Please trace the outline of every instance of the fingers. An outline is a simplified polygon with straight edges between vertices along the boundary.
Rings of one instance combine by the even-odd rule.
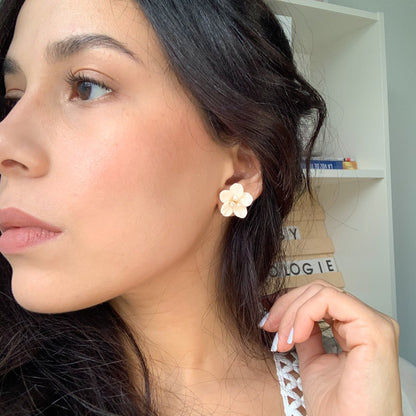
[[[263,327],[264,330],[272,332],[277,330],[279,327],[281,319],[283,315],[293,304],[297,299],[310,297],[316,293],[324,287],[333,287],[326,282],[318,280],[310,284],[293,289],[292,289],[287,293],[278,298],[270,310],[268,318]]]
[[[323,281],[316,281],[312,283],[292,290],[278,299],[271,308],[268,315],[267,321],[263,323],[263,329],[267,331],[273,332],[278,330],[286,332],[285,329],[290,330],[285,323],[289,322],[293,323],[296,313],[300,306],[324,289],[326,288],[343,293],[338,289]]]
[[[270,310],[268,318],[263,327],[267,331],[274,332],[278,331],[278,337],[277,350],[282,352],[290,350],[294,343],[301,344],[306,342],[312,354],[323,353],[322,342],[315,323],[323,319],[337,323],[334,333],[344,351],[349,351],[367,340],[369,336],[369,326],[374,326],[374,317],[391,319],[375,311],[351,295],[347,294],[327,283],[322,281],[318,281],[293,290],[279,298]]]
[[[294,341],[301,342],[306,339],[311,335],[315,322],[309,319],[308,322],[304,322],[302,330],[303,334],[302,340],[299,337],[300,332],[298,327],[295,328],[295,321],[298,310],[310,299],[314,297],[322,288],[321,284],[316,284],[296,289],[283,296],[274,304],[269,313],[269,317],[263,328],[269,331],[278,331],[279,342],[276,346],[278,350],[283,352],[292,349]],[[296,328],[296,339],[295,336],[295,330]]]

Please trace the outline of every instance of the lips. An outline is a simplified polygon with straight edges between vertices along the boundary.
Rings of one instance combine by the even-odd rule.
[[[2,234],[0,238],[0,251],[4,254],[9,254],[18,253],[28,248],[48,241],[60,235],[63,231],[58,228],[28,214],[15,208],[0,209],[0,230]]]

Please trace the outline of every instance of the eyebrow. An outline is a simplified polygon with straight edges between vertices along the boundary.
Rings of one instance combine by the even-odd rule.
[[[54,61],[61,60],[69,57],[86,49],[103,48],[113,49],[123,54],[125,54],[137,61],[138,59],[135,54],[120,42],[109,36],[101,34],[95,34],[84,34],[71,36],[59,41],[51,43],[47,48],[46,55],[47,59]]]
[[[92,34],[88,34],[74,35],[59,41],[54,42],[48,45],[46,51],[46,60],[54,62],[59,61],[70,57],[84,50],[89,49],[103,48],[112,49],[128,56],[137,62],[141,62],[141,60],[130,50],[120,42],[113,38],[107,35],[90,33]],[[14,75],[23,72],[16,60],[10,57],[5,57],[3,60],[2,71],[3,75],[8,74]]]

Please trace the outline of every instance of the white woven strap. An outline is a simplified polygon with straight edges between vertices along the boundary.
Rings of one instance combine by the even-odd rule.
[[[291,352],[287,353],[274,353],[274,359],[281,389],[285,413],[286,416],[306,416],[306,413],[302,386],[299,371],[299,364],[296,352]]]

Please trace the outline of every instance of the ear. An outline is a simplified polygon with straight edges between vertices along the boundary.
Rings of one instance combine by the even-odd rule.
[[[253,151],[240,145],[237,145],[232,148],[232,155],[231,153],[233,168],[233,174],[224,181],[223,190],[228,190],[234,183],[238,183],[242,185],[245,191],[251,194],[254,200],[261,194],[263,188],[261,166],[259,161],[253,152]],[[222,201],[218,201],[220,209],[222,205]]]

